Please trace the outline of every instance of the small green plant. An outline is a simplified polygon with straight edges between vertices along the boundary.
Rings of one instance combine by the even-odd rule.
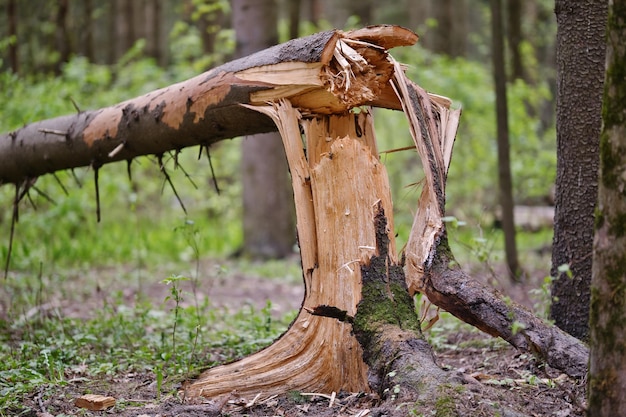
[[[511,331],[514,336],[515,335],[521,332],[526,329],[526,325],[523,323],[516,320],[512,322]]]
[[[173,275],[168,278],[162,281],[166,285],[171,286],[170,291],[170,295],[166,296],[165,301],[173,300],[175,304],[174,309],[173,307],[174,315],[172,334],[172,355],[175,360],[177,358],[176,343],[176,332],[179,321],[179,319],[181,308],[181,303],[183,300],[182,294],[182,290],[179,285],[180,282],[189,280],[187,278],[180,275]]]
[[[297,404],[302,404],[308,402],[308,398],[306,396],[302,395],[300,391],[288,391],[287,395],[290,401],[292,401]]]
[[[548,320],[553,299],[551,295],[551,287],[555,277],[549,275],[544,278],[540,287],[529,290],[530,297],[534,300],[533,308],[536,314],[544,320]]]
[[[566,274],[568,278],[572,279],[573,277],[573,273],[570,268],[569,264],[563,264],[559,266],[558,266],[557,270],[559,273],[560,274]]]
[[[534,302],[534,310],[537,315],[545,320],[550,321],[550,310],[553,302],[558,301],[558,297],[553,297],[551,291],[552,286],[556,278],[548,274],[543,280],[541,285],[539,288],[531,289],[529,293]],[[573,279],[573,274],[570,268],[569,264],[562,264],[557,269],[559,275],[564,274],[570,279]]]
[[[385,388],[383,392],[384,395],[389,397],[391,401],[395,401],[401,389],[400,384],[395,384],[395,385],[389,388]],[[397,371],[394,370],[386,374],[387,379],[391,382],[396,375],[397,375]]]

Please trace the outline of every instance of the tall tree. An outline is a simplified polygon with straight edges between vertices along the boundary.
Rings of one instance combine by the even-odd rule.
[[[94,18],[93,14],[94,12],[92,0],[84,0],[82,3],[82,19],[80,30],[81,33],[79,39],[79,49],[82,55],[86,57],[91,62],[95,62],[94,43]]]
[[[523,4],[522,0],[510,0],[506,2],[507,8],[507,17],[508,25],[507,36],[511,59],[511,79],[524,79],[525,74],[521,51],[522,35],[522,16]]]
[[[607,0],[557,0],[555,10],[557,21],[557,169],[555,203],[556,203],[551,275],[556,278],[552,285],[551,292],[553,300],[551,315],[557,326],[580,339],[586,339],[588,335],[589,304],[592,263],[594,211],[597,199],[598,153],[601,122],[602,90],[605,66]]]
[[[440,53],[446,54],[453,57],[464,56],[466,52],[467,38],[468,6],[467,0],[436,0],[431,2],[431,7],[432,15],[437,22],[436,27],[428,32],[430,40],[426,45],[434,51]]]
[[[288,0],[289,29],[289,35],[290,39],[296,39],[299,35],[300,22],[301,4],[301,0]]]
[[[7,15],[8,31],[9,43],[8,47],[9,51],[9,64],[11,69],[14,73],[18,73],[19,68],[18,53],[17,30],[17,17],[16,0],[8,0],[7,9]]]
[[[69,0],[60,0],[57,2],[56,25],[56,49],[60,54],[59,58],[55,64],[55,71],[58,75],[60,73],[62,64],[69,61],[71,50],[71,42],[69,34],[68,24]]]
[[[144,0],[142,14],[139,18],[144,19],[144,31],[143,35],[146,40],[146,53],[155,59],[157,63],[164,65],[164,54],[161,53],[162,46],[161,37],[161,30],[162,14],[161,0]]]
[[[191,6],[194,10],[190,14],[192,15],[191,19],[197,22],[198,27],[202,41],[203,50],[204,54],[209,55],[213,54],[215,50],[217,36],[219,32],[225,25],[228,16],[224,12],[224,6],[220,0],[210,0],[201,5],[192,2]]]
[[[348,0],[346,6],[350,15],[358,16],[360,25],[367,25],[372,24],[373,10],[374,6],[372,0]]]
[[[115,44],[116,48],[116,60],[123,56],[133,45],[135,38],[134,13],[137,6],[136,2],[121,0],[114,0],[114,18],[116,33],[115,31],[116,40]]]
[[[626,179],[623,174],[626,170],[626,0],[611,0],[608,13],[606,74],[603,103],[603,127],[600,139],[600,176],[599,180],[591,291],[590,336],[590,365],[588,417],[626,416],[626,336]]]
[[[293,198],[288,173],[288,168],[280,135],[276,133],[268,133],[256,138],[244,137],[242,144],[241,170],[243,190],[243,209],[244,253],[255,258],[280,258],[292,253],[295,242],[295,224]],[[248,55],[278,43],[277,22],[277,10],[275,0],[232,0],[232,16],[237,42],[236,53],[239,57]]]
[[[492,53],[496,100],[497,136],[499,186],[499,200],[502,212],[502,227],[504,232],[506,261],[511,279],[517,282],[520,274],[516,243],[516,235],[515,231],[513,191],[510,157],[507,95],[506,88],[506,74],[504,60],[504,37],[502,21],[502,7],[501,0],[491,0],[492,24]]]

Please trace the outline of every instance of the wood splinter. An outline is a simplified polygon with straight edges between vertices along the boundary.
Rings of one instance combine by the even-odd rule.
[[[85,394],[75,400],[75,406],[77,407],[86,409],[92,411],[102,411],[114,406],[116,403],[116,399],[112,397],[93,394]]]

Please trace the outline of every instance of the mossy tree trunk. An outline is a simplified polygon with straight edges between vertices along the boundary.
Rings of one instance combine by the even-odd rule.
[[[607,39],[607,64],[603,112],[603,128],[600,140],[600,174],[593,263],[593,274],[591,290],[590,340],[591,345],[588,414],[593,417],[626,416],[626,322],[626,178],[624,174],[626,170],[626,0],[613,0],[609,7]]]

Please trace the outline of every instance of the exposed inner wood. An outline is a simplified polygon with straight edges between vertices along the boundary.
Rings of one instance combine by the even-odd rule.
[[[386,171],[376,155],[371,115],[365,111],[355,114],[330,115],[301,120],[309,159],[304,154],[298,121],[301,117],[286,99],[272,106],[261,109],[275,119],[283,138],[292,176],[298,221],[298,232],[306,289],[303,307],[287,332],[271,346],[240,361],[210,369],[188,388],[187,394],[212,397],[227,394],[236,388],[238,395],[271,395],[292,390],[319,392],[368,391],[367,367],[363,361],[361,347],[353,335],[349,318],[354,318],[361,295],[361,268],[376,252],[376,233],[374,219],[377,207],[382,206],[388,214],[392,212],[391,199]],[[389,238],[393,243],[394,237],[390,227]]]

